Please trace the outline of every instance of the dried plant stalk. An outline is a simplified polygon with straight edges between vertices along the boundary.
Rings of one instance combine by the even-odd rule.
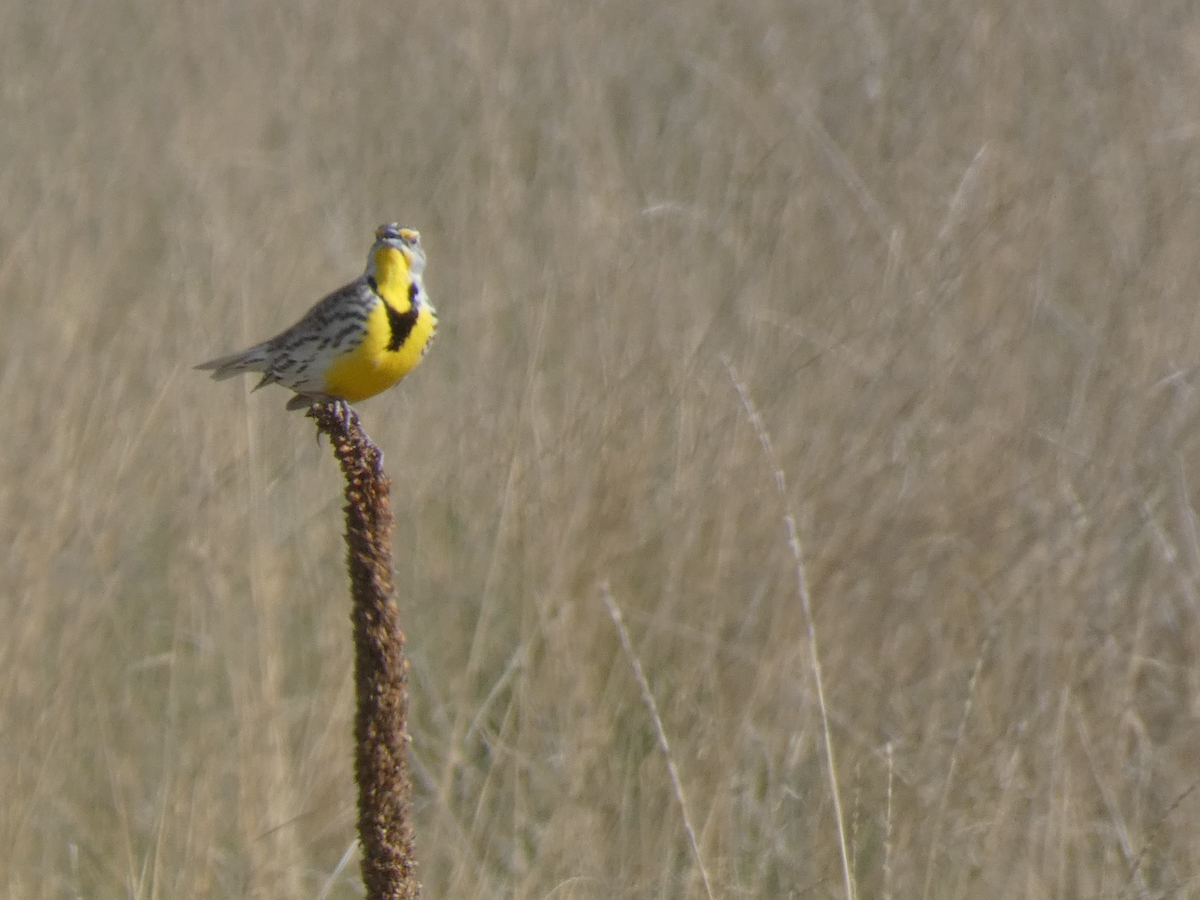
[[[390,481],[382,467],[382,454],[361,428],[356,412],[339,402],[314,405],[309,413],[320,431],[328,436],[345,477],[347,562],[352,592],[357,707],[355,728],[356,746],[355,771],[359,794],[359,833],[362,852],[362,874],[368,900],[415,900],[421,896],[415,861],[411,806],[412,788],[408,765],[407,704],[407,662],[394,594],[391,537],[395,522],[390,505]]]

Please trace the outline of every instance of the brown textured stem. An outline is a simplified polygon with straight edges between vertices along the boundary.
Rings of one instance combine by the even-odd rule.
[[[315,404],[307,415],[315,419],[319,431],[328,435],[345,477],[347,561],[352,593],[357,705],[355,773],[359,791],[359,831],[362,854],[362,874],[368,900],[416,900],[421,894],[417,876],[411,810],[412,789],[408,766],[407,705],[407,664],[393,585],[391,543],[394,520],[389,501],[390,481],[382,469],[382,453],[361,429],[356,412],[344,403]]]

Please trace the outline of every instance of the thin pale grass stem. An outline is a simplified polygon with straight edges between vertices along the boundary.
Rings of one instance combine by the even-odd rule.
[[[1130,878],[1141,897],[1146,898],[1152,896],[1140,870],[1139,855],[1134,852],[1127,825],[1122,815],[1116,798],[1110,786],[1102,778],[1093,750],[1094,746],[1077,703],[1072,699],[1070,707],[1074,720],[1078,737],[1088,763],[1093,778],[1110,819],[1120,851],[1130,872]]]
[[[885,828],[883,868],[884,883],[882,896],[883,900],[891,900],[892,868],[892,857],[893,786],[894,774],[893,745],[890,740],[885,746],[887,769],[886,811]]]
[[[850,817],[849,852],[852,870],[857,870],[859,857],[859,823],[862,806],[861,797],[861,757],[854,769],[854,791],[852,811]]]
[[[948,243],[954,231],[963,219],[968,197],[977,184],[980,171],[988,156],[988,146],[985,142],[979,149],[965,170],[949,203],[943,223],[937,238],[937,245],[944,245]]]
[[[850,159],[823,124],[805,105],[791,96],[777,95],[784,105],[803,129],[816,143],[832,167],[855,197],[885,244],[890,244],[897,232],[882,204],[876,198],[864,179],[859,174]]]
[[[463,746],[467,745],[480,729],[491,708],[494,701],[511,681],[525,661],[526,655],[526,646],[523,642],[512,655],[504,671],[496,681],[476,712],[461,740]]]
[[[856,893],[847,839],[847,832],[837,779],[835,757],[824,690],[818,644],[807,585],[802,549],[793,515],[786,494],[784,472],[778,462],[766,428],[746,389],[729,360],[722,358],[723,362],[772,469],[783,510],[789,545],[794,559],[798,594],[804,614],[811,667],[818,702],[827,771],[837,829],[846,900],[854,900]]]
[[[606,581],[601,588],[604,601],[617,630],[623,650],[629,659],[642,694],[643,700],[652,718],[660,747],[663,751],[670,778],[677,802],[680,808],[684,827],[690,848],[701,874],[707,897],[715,900],[706,866],[702,857],[691,821],[684,793],[678,772],[654,697],[641,665],[640,660],[633,648],[620,611],[612,597]]]
[[[67,846],[68,850],[68,861],[70,873],[70,890],[73,900],[83,900],[80,872],[78,845],[73,842],[69,842]]]
[[[979,676],[993,635],[990,631],[983,641],[969,680],[961,718],[957,730],[946,777],[942,789],[934,822],[922,893],[922,898],[928,898],[932,882],[940,832],[949,796],[972,707]]]
[[[329,894],[340,875],[348,865],[359,846],[358,839],[352,840],[325,882],[315,900],[326,900]]]
[[[1070,704],[1069,689],[1064,686],[1060,692],[1054,735],[1052,756],[1053,764],[1050,795],[1052,804],[1049,811],[1044,859],[1058,861],[1054,869],[1055,881],[1055,890],[1052,895],[1058,897],[1067,896],[1070,853],[1069,840],[1069,811],[1072,800],[1071,793],[1071,781],[1065,767],[1067,717]]]

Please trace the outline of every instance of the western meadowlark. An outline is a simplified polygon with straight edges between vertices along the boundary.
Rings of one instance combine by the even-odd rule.
[[[378,227],[363,276],[318,301],[296,324],[276,336],[249,349],[200,364],[196,369],[211,370],[216,381],[247,372],[264,373],[254,390],[275,382],[297,392],[287,405],[289,411],[322,402],[363,400],[396,384],[419,363],[427,351],[436,330],[437,316],[423,285],[425,258],[418,231],[391,223]]]

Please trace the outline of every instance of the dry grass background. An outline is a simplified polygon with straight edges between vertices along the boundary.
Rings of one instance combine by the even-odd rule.
[[[443,328],[427,363],[398,390],[361,405],[395,482],[397,585],[412,658],[420,863],[428,897],[699,898],[705,892],[652,722],[600,590],[607,581],[655,695],[715,897],[840,897],[843,877],[809,652],[775,476],[725,364],[736,370],[771,435],[804,548],[854,884],[860,898],[1171,897],[1200,896],[1200,547],[1195,510],[1200,483],[1200,151],[1200,19],[1194,3],[1078,0],[909,4],[706,0],[683,3],[208,2],[21,0],[0,7],[0,388],[6,400],[0,488],[0,889],[7,898],[356,897],[357,865],[334,873],[353,836],[350,639],[335,463],[279,391],[211,383],[190,365],[268,335],[360,269],[373,227],[393,218],[422,228]]]

